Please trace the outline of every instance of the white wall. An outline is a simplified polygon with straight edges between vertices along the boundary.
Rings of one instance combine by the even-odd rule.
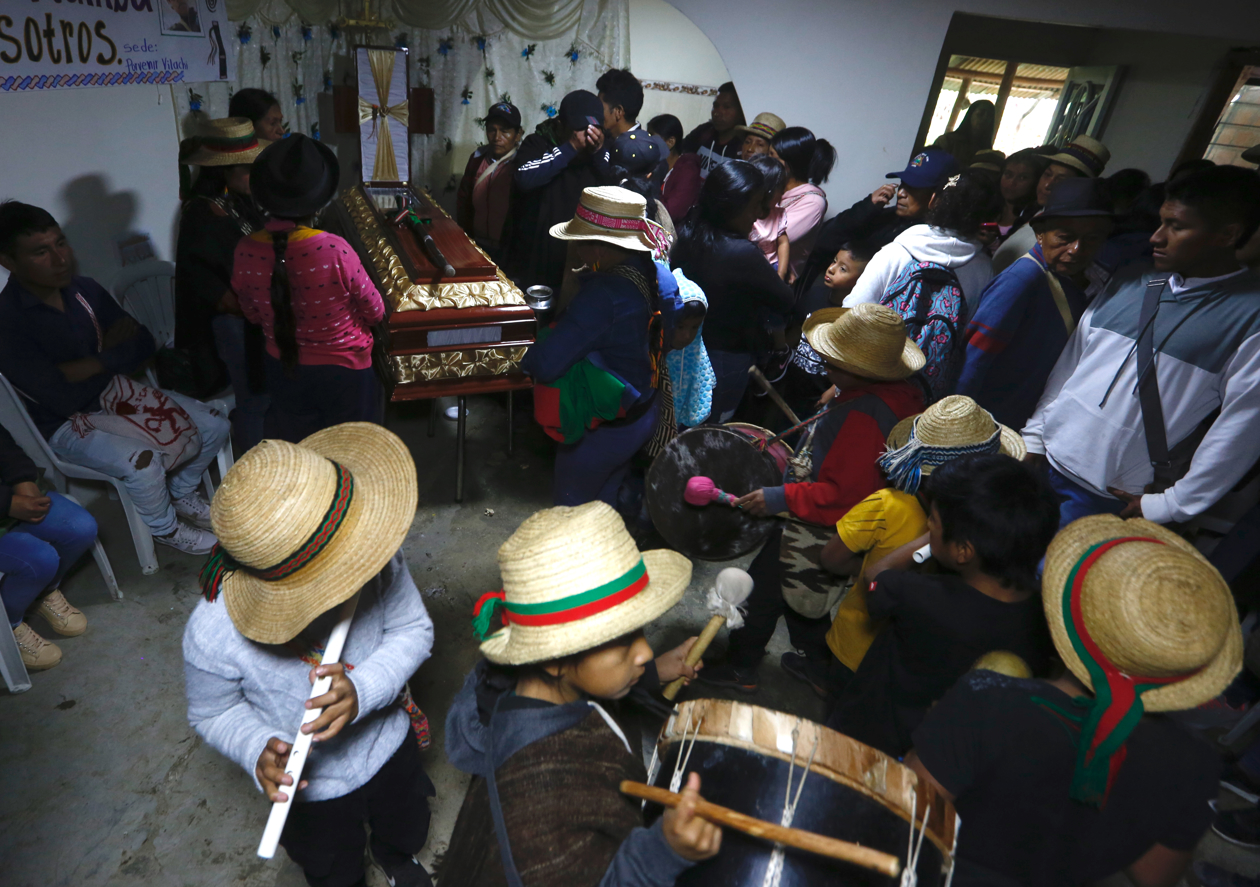
[[[716,87],[730,79],[720,54],[703,32],[684,15],[664,0],[629,0],[631,70],[642,80],[652,80],[696,86]],[[647,89],[639,119],[645,123],[658,114],[669,113],[678,117],[687,131],[708,119],[712,102],[709,96]]]
[[[947,29],[954,11],[1075,25],[1157,31],[1175,35],[1198,35],[1245,45],[1260,40],[1260,20],[1254,0],[1141,0],[955,0],[949,4],[934,0],[781,0],[771,6],[726,0],[671,0],[672,4],[703,29],[719,51],[738,88],[746,111],[771,107],[791,125],[803,125],[834,142],[840,159],[828,185],[832,213],[882,182],[885,173],[904,165],[917,133]],[[1112,124],[1132,130],[1116,145],[1115,169],[1139,161],[1155,174],[1166,149],[1157,156],[1145,153],[1141,145],[1152,124],[1185,133],[1189,126],[1180,85],[1176,109],[1161,108],[1162,85],[1145,74],[1138,79],[1129,109],[1118,106]],[[1173,57],[1154,56],[1144,60],[1151,73],[1173,62]],[[1206,78],[1187,89],[1200,94],[1210,83]],[[1175,133],[1160,133],[1166,144],[1181,143]]]
[[[115,252],[115,238],[137,231],[149,232],[160,258],[173,259],[172,229],[178,206],[178,142],[169,86],[123,86],[0,94],[0,199],[12,198],[47,208],[63,227],[77,255],[80,272],[110,286],[120,267]],[[7,281],[7,273],[0,269],[0,278]]]

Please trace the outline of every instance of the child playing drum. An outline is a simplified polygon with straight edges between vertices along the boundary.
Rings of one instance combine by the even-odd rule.
[[[647,781],[642,756],[598,701],[620,699],[655,672],[661,681],[696,675],[682,660],[694,639],[654,661],[642,629],[679,601],[690,580],[691,564],[684,556],[665,549],[640,553],[617,513],[604,502],[544,510],[527,519],[498,551],[504,589],[482,596],[473,626],[485,640],[480,649],[485,657],[467,677],[446,721],[446,753],[454,766],[475,776],[462,806],[440,874],[440,882],[464,887],[564,885],[568,887],[664,887],[696,862],[715,856],[722,841],[719,828],[693,815],[701,782],[691,773],[682,803],[645,830],[639,802],[619,793],[621,780]],[[488,633],[495,610],[502,613],[504,628]]]

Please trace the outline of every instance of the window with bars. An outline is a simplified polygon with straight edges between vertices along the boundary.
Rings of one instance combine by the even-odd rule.
[[[1260,64],[1244,68],[1231,96],[1220,115],[1208,144],[1202,156],[1218,164],[1236,165],[1253,169],[1255,165],[1241,159],[1241,154],[1248,149],[1260,144]]]

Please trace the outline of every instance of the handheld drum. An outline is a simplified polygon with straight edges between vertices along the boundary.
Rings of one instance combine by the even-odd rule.
[[[941,887],[950,871],[959,823],[952,805],[897,760],[832,730],[802,718],[738,702],[704,699],[681,702],[662,730],[649,773],[649,784],[678,792],[687,772],[699,772],[704,800],[750,817],[866,848],[899,859],[903,885],[914,880],[921,887]],[[721,853],[685,872],[676,883],[693,887],[811,887],[836,884],[887,887],[899,883],[872,863],[849,862],[779,844],[729,828],[724,831]],[[663,809],[649,803],[649,812]]]
[[[688,481],[697,476],[709,478],[714,486],[733,496],[741,496],[761,487],[782,485],[791,449],[781,441],[765,446],[773,434],[758,426],[733,423],[722,426],[696,426],[677,436],[653,462],[647,476],[646,503],[655,528],[671,546],[689,557],[710,560],[728,560],[744,555],[761,545],[774,527],[774,521],[752,516],[741,510],[715,505],[690,505],[685,498]]]

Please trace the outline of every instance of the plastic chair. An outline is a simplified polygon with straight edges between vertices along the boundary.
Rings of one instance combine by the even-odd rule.
[[[114,284],[114,298],[123,309],[149,330],[159,348],[173,346],[175,334],[174,285],[175,265],[169,262],[150,260],[123,269]],[[202,401],[220,412],[227,418],[234,406],[234,395],[229,388],[220,398]],[[216,460],[221,480],[234,464],[232,450],[230,444],[220,450]],[[208,499],[214,499],[215,485],[208,471],[201,478]],[[160,387],[155,372],[151,366],[146,372],[148,383],[155,388]]]
[[[28,672],[22,659],[19,647],[6,619],[0,630],[0,672],[10,693],[15,695],[29,690],[31,686]],[[3,582],[4,574],[0,572],[0,582]]]
[[[123,507],[143,573],[147,575],[157,572],[158,563],[150,530],[138,513],[126,489],[121,480],[85,467],[62,461],[54,453],[30,417],[23,401],[6,377],[0,374],[0,421],[27,455],[40,467],[44,468],[47,479],[60,494],[69,495],[69,479],[99,481],[111,485]],[[104,552],[98,539],[96,546],[100,553],[97,559],[98,565],[102,564]],[[114,580],[111,587],[111,594],[121,595]],[[107,577],[114,576],[111,568]]]

